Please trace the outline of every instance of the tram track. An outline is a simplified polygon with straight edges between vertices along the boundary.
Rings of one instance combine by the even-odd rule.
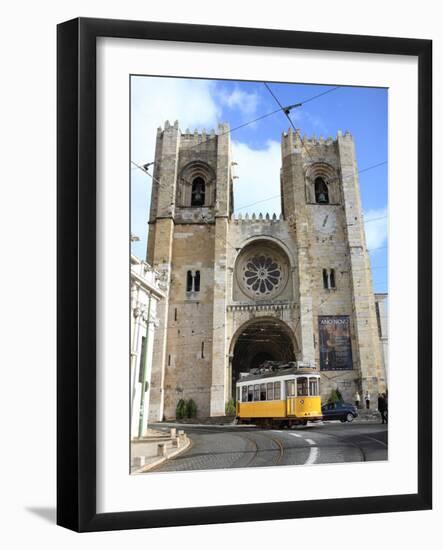
[[[366,462],[367,460],[366,453],[364,449],[359,445],[353,442],[343,438],[343,436],[339,436],[323,430],[321,432],[319,431],[317,435],[325,435],[328,437],[334,438],[338,443],[335,447],[337,448],[350,447],[354,448],[358,450],[362,458],[361,462]],[[317,443],[318,447],[322,448],[322,445]]]
[[[255,446],[254,454],[246,464],[240,466],[242,467],[271,466],[276,466],[281,462],[284,452],[284,447],[282,443],[278,438],[270,436],[262,432],[257,432],[257,433],[245,435],[243,433],[243,438],[247,440]],[[259,442],[260,438],[264,440],[270,441],[274,444],[274,448],[266,448],[265,444],[260,445]],[[277,455],[275,459],[269,461],[269,454],[271,453]],[[264,462],[262,464],[253,464],[259,460]]]
[[[175,458],[159,467],[156,471],[198,470],[240,468],[293,465],[378,461],[387,459],[387,443],[384,428],[378,429],[374,426],[344,426],[335,424],[330,426],[310,426],[297,430],[265,430],[252,427],[246,429],[227,427],[214,429],[208,426],[190,428],[187,433],[192,442],[191,447]]]
[[[243,438],[249,442],[252,446],[254,448],[252,456],[251,456],[246,464],[239,466],[235,466],[238,467],[250,467],[252,463],[255,459],[257,455],[258,451],[258,446],[255,440],[254,440],[248,436],[243,436]]]
[[[284,452],[284,448],[282,443],[279,439],[275,438],[271,438],[272,442],[273,440],[279,448],[279,456],[277,462],[276,460],[276,465],[280,463],[283,457]]]

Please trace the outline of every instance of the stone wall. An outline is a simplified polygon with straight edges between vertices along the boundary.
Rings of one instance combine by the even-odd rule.
[[[214,272],[213,264],[214,252],[214,225],[175,225],[171,256],[172,270],[170,282],[169,302],[167,322],[167,349],[164,388],[165,392],[164,411],[165,418],[174,418],[178,399],[194,399],[201,415],[209,416],[212,355],[212,331],[214,288],[213,284]],[[187,271],[200,272],[200,291],[186,292]]]
[[[220,125],[217,133],[182,133],[176,124],[166,126],[157,136],[156,174],[161,184],[153,187],[148,252],[156,268],[163,271],[170,284],[165,303],[158,311],[164,321],[155,340],[151,415],[151,419],[174,418],[177,400],[193,398],[197,403],[199,416],[223,416],[225,403],[231,395],[232,362],[236,339],[244,327],[254,320],[276,319],[293,336],[296,359],[320,368],[319,316],[349,316],[352,354],[352,371],[321,371],[323,400],[338,386],[346,400],[352,400],[356,390],[363,394],[367,389],[374,395],[386,387],[385,366],[382,359],[368,253],[366,247],[353,139],[348,133],[338,135],[336,139],[302,139],[298,132],[289,131],[282,136],[282,167],[281,171],[282,213],[235,217],[230,199],[232,186],[229,133],[226,125]],[[247,284],[252,278],[245,255],[256,249],[260,260],[260,247],[268,265],[278,265],[279,280],[270,277],[262,293]],[[202,174],[208,187],[204,205],[199,208],[186,206],[192,174]],[[187,271],[200,272],[201,286],[199,292],[187,292]],[[318,203],[318,177],[326,181],[328,201]],[[271,258],[274,253],[277,264],[271,263]],[[325,288],[324,269],[329,287]]]

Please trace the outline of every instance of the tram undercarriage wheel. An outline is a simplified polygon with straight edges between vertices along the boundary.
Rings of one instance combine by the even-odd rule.
[[[308,421],[307,419],[299,419],[294,421],[293,420],[292,425],[295,429],[296,428],[300,426],[306,426]]]

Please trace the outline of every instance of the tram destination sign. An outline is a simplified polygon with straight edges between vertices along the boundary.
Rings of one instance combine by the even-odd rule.
[[[352,353],[350,333],[350,323],[349,316],[319,316],[320,361],[320,370],[327,370],[331,371],[338,370],[352,370]]]

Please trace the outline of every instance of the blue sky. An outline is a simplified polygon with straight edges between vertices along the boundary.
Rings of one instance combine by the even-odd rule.
[[[342,87],[320,97],[310,99],[338,85],[268,83],[274,93],[284,106],[311,100],[291,112],[292,120],[303,136],[336,136],[338,130],[351,132],[355,142],[367,241],[370,253],[375,292],[387,292],[387,115],[388,93],[386,89],[376,88]],[[278,109],[278,105],[262,82],[251,82],[184,79],[139,76],[132,76],[131,83],[131,157],[138,164],[154,161],[156,129],[167,120],[178,120],[182,130],[207,129],[217,128],[218,122],[228,122],[232,129]],[[279,182],[281,133],[289,128],[289,122],[282,111],[231,132],[233,159],[239,164],[235,168],[234,206],[237,213],[280,213]],[[147,223],[152,179],[133,165],[131,171],[131,229],[141,240],[132,244],[132,252],[143,259],[146,249]]]

